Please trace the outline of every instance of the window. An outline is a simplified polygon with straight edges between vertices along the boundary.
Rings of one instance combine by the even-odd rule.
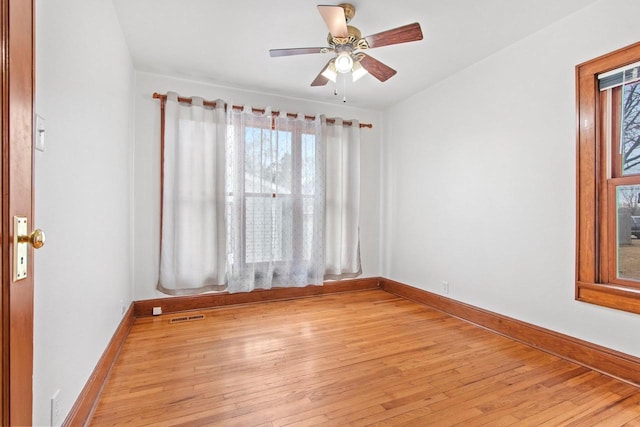
[[[577,141],[577,214],[576,299],[587,302],[636,313],[640,312],[640,42],[587,62],[576,67],[578,120]]]
[[[244,190],[245,255],[244,263],[291,261],[294,257],[294,250],[293,246],[297,241],[290,236],[302,235],[301,248],[296,248],[295,254],[301,254],[302,260],[309,260],[311,256],[311,244],[313,240],[313,225],[316,163],[315,158],[315,135],[287,130],[275,130],[253,127],[246,127],[245,131]],[[294,215],[294,210],[300,209],[301,202],[302,215]]]
[[[228,111],[226,150],[226,180],[227,274],[229,290],[248,291],[255,288],[269,288],[275,286],[304,286],[323,283],[325,269],[324,253],[325,189],[324,170],[326,165],[321,136],[321,122],[319,118],[312,121],[299,116],[280,115],[273,117],[267,112],[239,111]]]
[[[228,105],[223,101],[206,101],[199,97],[183,98],[170,91],[166,96],[153,94],[161,100],[162,192],[160,267],[158,289],[167,294],[188,294],[225,289],[231,292],[246,292],[260,288],[320,285],[325,280],[340,280],[361,274],[359,246],[360,126],[356,121],[346,122],[339,118],[332,119]]]

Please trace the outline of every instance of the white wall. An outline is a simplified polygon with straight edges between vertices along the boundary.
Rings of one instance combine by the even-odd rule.
[[[442,293],[441,281],[448,281],[452,298],[640,357],[640,316],[574,301],[575,243],[575,143],[575,65],[639,40],[637,18],[640,14],[640,3],[636,0],[603,0],[552,25],[389,109],[383,155],[388,161],[384,169],[383,224],[384,276],[433,292]]]
[[[222,87],[206,83],[184,80],[137,71],[135,97],[135,173],[134,222],[134,298],[138,300],[167,296],[156,291],[159,263],[160,173],[160,114],[159,101],[152,98],[154,92],[163,93],[174,91],[183,96],[200,96],[209,100],[221,99],[236,105],[249,105],[260,108],[270,106],[275,110],[313,114],[325,114],[329,117],[337,116],[374,124],[372,129],[362,129],[361,136],[361,239],[362,277],[371,277],[380,275],[380,174],[380,148],[382,121],[380,113],[372,110],[352,108],[342,105],[339,101],[335,104],[320,103]]]
[[[129,54],[111,0],[37,0],[36,8],[36,112],[46,119],[45,152],[36,152],[35,167],[36,226],[46,231],[47,243],[35,256],[34,425],[50,425],[50,397],[59,389],[63,421],[106,347],[122,317],[121,305],[128,307],[132,300],[130,180],[132,176],[133,102],[134,74]]]

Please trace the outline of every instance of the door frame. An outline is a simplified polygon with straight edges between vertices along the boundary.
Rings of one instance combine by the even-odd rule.
[[[33,385],[33,286],[34,282],[33,249],[29,247],[27,255],[28,261],[27,278],[16,282],[13,278],[13,218],[17,215],[27,217],[29,230],[33,230],[33,123],[35,75],[34,58],[35,51],[34,0],[0,0],[0,143],[1,147],[0,174],[0,186],[2,193],[2,201],[0,209],[0,243],[1,273],[0,306],[2,353],[0,377],[2,404],[0,408],[0,422],[4,425],[32,425]]]

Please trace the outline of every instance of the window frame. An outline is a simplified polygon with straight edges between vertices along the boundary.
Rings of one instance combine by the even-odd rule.
[[[640,314],[640,283],[611,278],[612,267],[616,262],[616,245],[612,244],[616,231],[617,210],[612,200],[615,187],[625,178],[617,178],[616,182],[610,182],[607,175],[608,166],[606,127],[601,122],[603,102],[598,85],[598,75],[640,61],[640,41],[576,66],[576,108],[577,112],[576,135],[577,140],[576,231],[576,272],[575,295],[576,300],[616,309]]]

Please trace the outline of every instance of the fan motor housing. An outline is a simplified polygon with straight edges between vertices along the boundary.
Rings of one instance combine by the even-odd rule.
[[[347,25],[347,28],[349,36],[347,38],[335,37],[331,35],[331,33],[328,34],[327,41],[331,46],[335,46],[347,44],[354,45],[361,39],[361,32],[358,28],[353,26]]]

